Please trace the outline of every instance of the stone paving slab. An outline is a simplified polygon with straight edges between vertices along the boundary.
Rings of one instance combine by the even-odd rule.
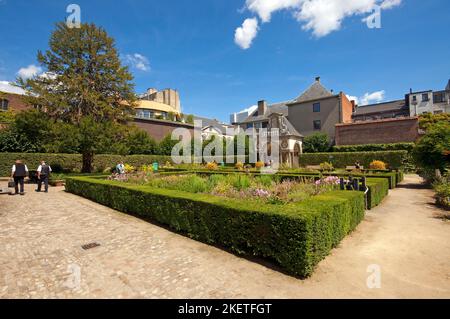
[[[433,217],[440,211],[430,205],[432,191],[404,188],[393,190],[383,205],[371,211],[355,232],[349,236],[321,263],[310,279],[302,280],[286,275],[260,264],[234,255],[214,247],[203,244],[149,223],[64,192],[64,188],[50,188],[50,194],[34,193],[32,185],[26,185],[26,196],[0,196],[0,298],[361,298],[365,297],[450,298],[450,223]],[[382,289],[369,289],[366,284],[368,264],[380,264],[382,272]],[[80,246],[93,242],[100,243],[99,247],[85,250]],[[407,183],[418,183],[418,177],[407,177]]]

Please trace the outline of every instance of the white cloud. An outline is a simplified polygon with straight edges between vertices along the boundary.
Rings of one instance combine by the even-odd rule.
[[[251,11],[259,15],[259,16],[263,22],[269,22],[271,18],[272,13],[280,10],[287,9],[298,9],[303,1],[304,0],[246,0],[246,7]]]
[[[243,22],[242,26],[237,28],[235,31],[235,43],[240,47],[243,49],[248,49],[251,45],[253,40],[256,36],[258,32],[259,27],[258,26],[258,21],[255,17],[251,19],[247,19]]]
[[[355,101],[356,104],[359,105],[359,98],[355,96],[347,95],[346,95],[349,100],[351,101]]]
[[[135,54],[127,54],[125,57],[125,61],[133,67],[137,69],[145,72],[150,71],[150,64],[148,58],[143,55],[138,53],[133,53]]]
[[[21,78],[24,79],[28,79],[33,77],[37,75],[42,72],[42,68],[34,65],[29,65],[28,67],[22,68],[18,71],[17,75]]]
[[[302,25],[302,29],[310,31],[317,37],[322,37],[340,29],[344,19],[351,16],[368,14],[373,12],[377,5],[383,10],[391,9],[401,4],[403,0],[246,0],[245,7],[253,13],[257,14],[263,23],[270,22],[272,14],[281,10],[287,10],[292,12],[294,16]]]
[[[355,101],[357,105],[363,106],[375,103],[379,103],[384,101],[385,97],[385,92],[386,91],[382,90],[381,91],[377,91],[370,93],[366,93],[361,97],[359,97],[347,95],[347,97],[350,101],[354,100]]]
[[[26,92],[22,89],[18,87],[12,85],[10,82],[6,81],[0,81],[0,91],[2,92],[9,93],[13,93],[22,95]]]
[[[360,100],[360,105],[366,105],[374,103],[379,103],[383,101],[385,97],[385,92],[383,89],[382,91],[378,91],[371,93],[366,93]]]

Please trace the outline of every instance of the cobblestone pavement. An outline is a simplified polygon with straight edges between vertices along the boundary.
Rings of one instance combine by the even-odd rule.
[[[371,211],[355,232],[346,238],[318,267],[311,279],[303,280],[288,276],[268,267],[184,237],[164,229],[65,192],[63,188],[51,188],[49,194],[35,193],[31,185],[27,185],[25,196],[0,196],[0,298],[252,298],[298,298],[323,297],[327,298],[382,297],[427,297],[450,298],[450,223],[434,217],[439,211],[431,205],[432,191],[422,189],[400,188],[393,191],[383,205]],[[381,289],[367,289],[367,266],[377,263],[381,268]],[[95,241],[101,246],[84,251],[81,246]],[[408,176],[405,186],[419,182],[416,176]]]

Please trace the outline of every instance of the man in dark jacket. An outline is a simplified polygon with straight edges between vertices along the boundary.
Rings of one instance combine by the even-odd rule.
[[[36,192],[40,192],[41,190],[42,183],[44,183],[45,189],[45,193],[48,193],[48,183],[50,174],[52,171],[51,167],[44,162],[46,161],[41,161],[41,166],[40,164],[37,170],[38,182],[38,187],[36,191]]]
[[[20,160],[16,160],[15,165],[12,166],[11,174],[11,178],[15,179],[14,180],[15,188],[15,194],[13,195],[21,194],[19,195],[24,195],[24,180],[25,178],[28,174],[28,169],[26,165]],[[20,186],[20,193],[19,191],[19,184]]]

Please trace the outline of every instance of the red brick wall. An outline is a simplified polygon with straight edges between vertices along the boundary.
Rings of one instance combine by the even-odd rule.
[[[9,110],[12,110],[18,112],[26,110],[31,108],[33,107],[29,105],[24,102],[21,95],[9,93],[2,93],[0,96],[1,99],[5,99],[9,101]]]
[[[167,135],[172,134],[173,130],[180,128],[188,128],[193,138],[194,134],[194,126],[192,125],[159,120],[151,120],[135,119],[134,124],[144,130],[153,138],[157,141],[160,141],[166,137]]]
[[[336,145],[349,145],[372,144],[397,143],[404,142],[415,142],[419,137],[419,126],[418,118],[389,119],[345,124],[336,124]]]
[[[351,102],[343,92],[340,92],[341,105],[342,109],[342,122],[345,123],[351,123],[352,121],[353,108],[353,104]]]

